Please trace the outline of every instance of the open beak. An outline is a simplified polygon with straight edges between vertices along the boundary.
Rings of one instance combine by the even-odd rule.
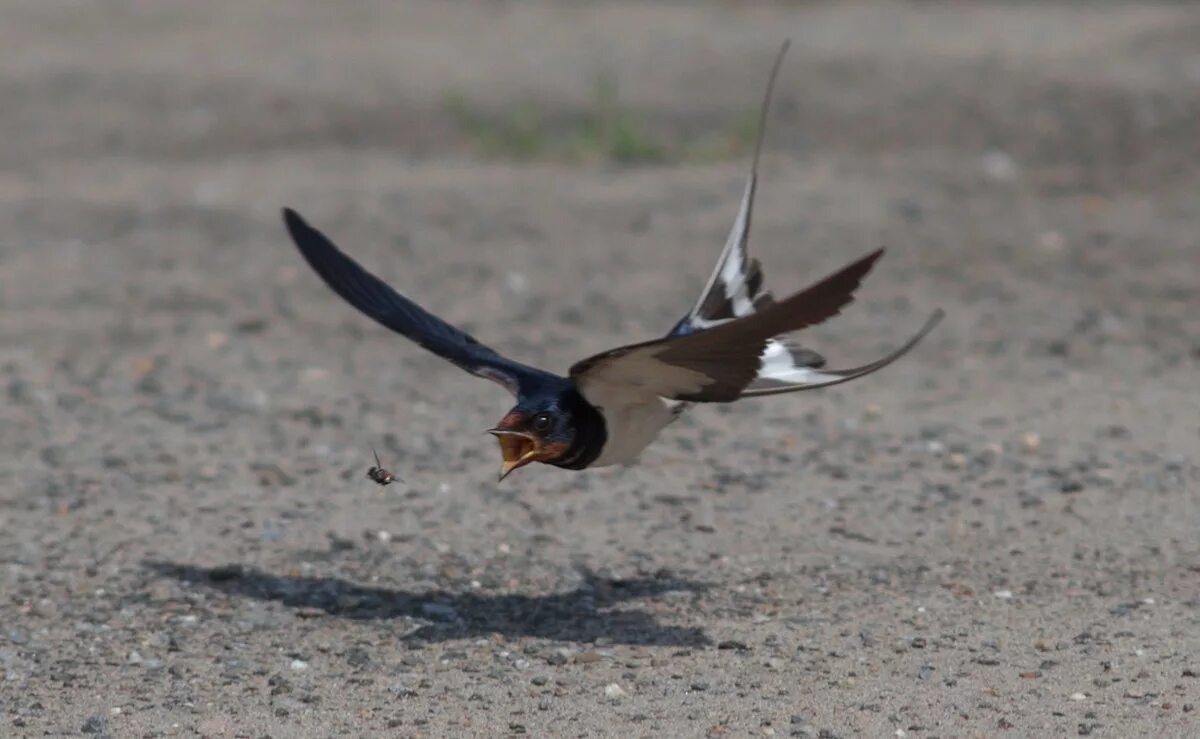
[[[540,441],[530,434],[525,432],[501,428],[494,428],[487,431],[496,436],[498,440],[503,460],[498,479],[502,481],[506,477],[513,471],[538,459],[542,453],[542,446]]]

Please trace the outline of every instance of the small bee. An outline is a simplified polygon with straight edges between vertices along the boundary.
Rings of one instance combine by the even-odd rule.
[[[393,473],[382,467],[380,460],[376,451],[372,449],[376,464],[369,469],[367,473],[367,477],[381,486],[385,486],[397,481],[403,482],[403,479],[393,474]]]

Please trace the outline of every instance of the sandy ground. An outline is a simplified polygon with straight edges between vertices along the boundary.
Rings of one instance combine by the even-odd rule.
[[[699,736],[1188,736],[1200,727],[1200,65],[1200,13],[1194,5],[837,3],[276,2],[0,2],[0,736]],[[621,98],[659,134],[684,137],[732,127],[756,106],[770,58],[785,35],[794,39],[770,133],[753,243],[777,292],[796,288],[883,243],[890,248],[852,309],[808,339],[836,363],[855,364],[891,347],[937,305],[949,318],[917,352],[881,375],[830,391],[699,410],[668,431],[636,467],[573,473],[539,466],[495,484],[498,451],[483,431],[507,409],[509,397],[370,324],[334,297],[300,262],[277,219],[280,205],[294,205],[405,292],[518,358],[559,370],[590,353],[665,331],[705,279],[737,205],[745,159],[630,167],[482,159],[445,111],[451,93],[498,115],[525,99],[566,120],[586,106],[598,74],[618,81]],[[364,478],[372,443],[408,484],[379,488]]]

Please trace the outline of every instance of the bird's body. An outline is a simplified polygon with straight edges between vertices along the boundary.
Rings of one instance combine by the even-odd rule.
[[[895,352],[866,365],[846,370],[826,370],[823,356],[794,344],[788,335],[837,315],[853,298],[853,293],[884,250],[877,250],[802,291],[778,301],[764,289],[762,267],[747,251],[761,145],[770,95],[786,44],[776,60],[762,107],[758,143],[737,217],[719,261],[697,302],[663,338],[617,348],[576,363],[565,377],[510,360],[407,299],[356,263],[291,209],[283,211],[287,228],[304,257],[334,291],[365,314],[473,374],[497,382],[516,396],[518,402],[491,432],[498,437],[504,461],[500,478],[533,460],[573,470],[631,462],[671,423],[694,403],[721,402],[830,386],[872,373],[907,353],[942,317],[937,310],[920,331]]]
[[[633,462],[658,436],[663,429],[679,417],[689,404],[657,397],[648,401],[640,399],[625,403],[615,403],[609,408],[600,407],[605,419],[606,425],[615,431],[608,438],[601,453],[590,466],[595,467]]]

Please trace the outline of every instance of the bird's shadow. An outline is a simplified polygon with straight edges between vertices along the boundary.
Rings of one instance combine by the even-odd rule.
[[[621,602],[646,599],[671,591],[703,592],[704,584],[676,578],[664,573],[647,579],[617,580],[601,577],[587,570],[581,571],[582,582],[572,590],[542,595],[506,594],[495,595],[441,590],[414,591],[361,585],[340,578],[278,575],[241,565],[210,567],[163,561],[144,561],[143,566],[159,575],[236,596],[280,603],[291,608],[315,610],[337,617],[356,620],[414,618],[419,625],[403,637],[409,640],[433,642],[497,633],[509,638],[534,637],[573,642],[591,642],[604,638],[612,643],[665,646],[702,646],[710,642],[700,628],[663,625],[652,615],[640,610],[615,608]]]

